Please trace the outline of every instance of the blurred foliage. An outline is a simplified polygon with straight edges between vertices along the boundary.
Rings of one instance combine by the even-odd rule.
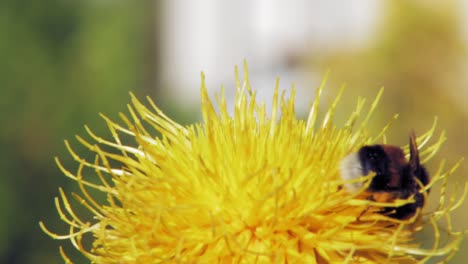
[[[421,133],[430,127],[435,116],[439,117],[440,124],[439,128],[446,129],[449,135],[451,151],[455,152],[457,157],[466,149],[459,144],[456,139],[461,139],[465,131],[458,125],[467,118],[463,113],[463,109],[457,108],[453,102],[453,92],[463,93],[461,78],[463,71],[461,61],[466,60],[465,51],[461,37],[455,6],[436,3],[432,4],[415,1],[387,1],[382,25],[378,28],[376,44],[367,49],[351,52],[345,50],[338,52],[314,62],[315,64],[324,65],[331,69],[332,76],[331,81],[335,81],[335,87],[347,82],[348,93],[369,97],[376,94],[381,87],[385,87],[384,97],[376,121],[376,128],[381,126],[391,119],[394,113],[400,113],[398,120],[392,127],[392,131],[403,131],[403,135],[392,137],[391,132],[389,140],[405,144],[407,140],[407,132],[411,129],[415,129],[417,133]],[[350,105],[355,103],[350,101]]]
[[[448,139],[439,153],[427,166],[430,171],[436,169],[440,160],[447,159],[449,167],[464,156],[468,156],[466,136],[468,132],[465,125],[468,121],[468,106],[457,104],[457,97],[466,98],[464,71],[466,71],[466,50],[464,46],[460,26],[456,1],[441,2],[433,1],[385,1],[382,23],[378,27],[373,44],[366,48],[352,51],[344,49],[319,58],[315,57],[307,62],[313,65],[331,69],[331,78],[330,87],[338,87],[345,82],[348,88],[345,92],[345,98],[352,98],[347,102],[349,110],[354,106],[356,95],[373,98],[381,87],[385,87],[385,91],[376,113],[372,120],[374,128],[378,130],[390,121],[395,113],[399,114],[398,120],[392,123],[388,134],[387,142],[398,145],[407,144],[409,133],[413,128],[418,135],[430,129],[436,115],[438,119],[438,131],[446,130]],[[452,178],[452,186],[460,187],[466,182],[468,169],[465,161]],[[465,219],[468,217],[466,204],[455,213],[453,219],[456,224],[455,229],[468,229]],[[451,263],[461,263],[468,255],[468,244],[465,240],[459,252]],[[430,196],[432,203],[438,204],[439,197]]]
[[[0,85],[2,93],[0,100],[0,114],[3,126],[0,132],[2,178],[0,176],[0,263],[62,263],[58,250],[59,243],[46,236],[38,227],[38,220],[45,220],[50,228],[59,232],[67,232],[58,216],[52,198],[58,194],[58,186],[67,186],[71,183],[58,170],[53,160],[54,155],[60,156],[66,167],[73,168],[73,163],[66,152],[62,139],[73,139],[73,134],[84,134],[83,124],[87,123],[97,133],[105,130],[105,125],[97,114],[103,112],[116,120],[118,111],[123,111],[129,99],[128,91],[134,89],[137,94],[148,77],[147,66],[153,64],[146,54],[154,43],[146,39],[155,35],[149,34],[154,9],[150,1],[77,1],[54,0],[33,1],[4,0],[0,2],[0,59]],[[64,248],[71,256],[74,252],[67,241]]]

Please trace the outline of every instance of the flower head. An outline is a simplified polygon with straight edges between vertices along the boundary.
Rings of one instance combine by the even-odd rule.
[[[149,108],[133,97],[128,116],[121,114],[123,125],[104,117],[113,139],[103,139],[87,128],[93,142],[77,137],[79,142],[97,155],[94,161],[88,161],[78,156],[66,141],[67,148],[79,165],[77,172],[70,172],[57,161],[64,174],[77,182],[82,194],[71,194],[95,216],[85,221],[75,213],[62,189],[56,204],[60,216],[70,227],[69,234],[62,236],[52,233],[41,224],[44,231],[56,239],[69,239],[73,245],[94,263],[385,263],[415,263],[436,256],[450,257],[456,250],[463,234],[451,231],[450,212],[462,203],[465,191],[460,199],[446,199],[445,188],[442,189],[440,206],[431,212],[420,214],[407,220],[398,220],[379,213],[382,207],[399,206],[412,202],[413,197],[388,203],[380,203],[364,198],[365,189],[373,175],[362,177],[363,187],[352,194],[342,187],[347,183],[340,178],[339,165],[342,158],[364,145],[383,140],[386,128],[372,136],[366,125],[381,96],[382,90],[369,109],[365,109],[365,99],[359,99],[347,122],[339,128],[332,121],[341,93],[322,116],[319,112],[319,104],[324,82],[318,90],[306,120],[297,119],[294,107],[294,88],[289,96],[275,88],[271,113],[267,113],[264,103],[257,102],[256,93],[250,86],[245,69],[244,82],[240,82],[236,69],[237,88],[233,116],[229,114],[224,93],[216,97],[217,111],[208,95],[203,80],[201,91],[202,122],[187,126],[179,125],[168,117],[148,98]],[[434,127],[417,139],[423,164],[432,157],[444,140],[443,135],[430,146],[426,146],[434,132]],[[416,231],[430,228],[434,232],[434,245],[424,250],[413,237]],[[432,176],[430,184],[422,189],[424,193],[436,183],[446,186],[447,178],[458,165],[445,172],[442,165]],[[448,220],[447,231],[452,240],[440,245],[438,222],[442,219]],[[91,195],[90,188],[106,194],[106,202],[99,202]],[[92,248],[85,248],[82,242],[85,236],[92,236]],[[126,143],[129,136],[134,143]],[[70,262],[62,250],[63,258]]]

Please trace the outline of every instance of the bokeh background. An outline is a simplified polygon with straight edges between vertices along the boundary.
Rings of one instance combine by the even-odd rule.
[[[205,0],[199,1],[168,0],[164,1],[97,0],[91,1],[47,0],[1,0],[0,5],[0,156],[0,263],[63,263],[58,253],[59,244],[79,263],[87,263],[66,241],[53,241],[38,228],[38,222],[43,219],[49,228],[66,234],[66,228],[57,215],[53,201],[61,185],[68,193],[76,189],[75,184],[64,177],[55,164],[53,158],[59,155],[66,168],[72,170],[77,167],[67,152],[62,140],[69,139],[83,157],[93,158],[74,141],[74,134],[85,135],[83,124],[88,124],[98,135],[109,136],[99,112],[117,120],[119,111],[126,111],[130,90],[141,98],[148,95],[172,118],[183,124],[199,121],[199,101],[200,71],[206,72],[208,89],[214,94],[224,84],[228,97],[233,95],[234,65],[242,66],[244,58],[248,61],[251,83],[265,101],[270,101],[276,77],[281,76],[281,88],[289,89],[294,82],[297,92],[297,112],[304,115],[325,72],[330,70],[325,98],[333,98],[343,83],[347,85],[337,122],[353,108],[358,96],[373,98],[381,86],[385,87],[384,96],[369,128],[379,129],[389,122],[395,113],[401,114],[387,134],[388,142],[398,145],[406,144],[409,130],[423,133],[431,127],[434,117],[438,117],[438,136],[444,129],[448,139],[441,151],[426,167],[435,171],[439,160],[446,159],[449,166],[468,154],[467,126],[468,120],[468,1],[376,1],[370,0],[348,1],[288,1],[284,0],[234,1]],[[454,213],[455,228],[468,230],[468,204]],[[467,181],[468,166],[465,162],[451,179],[450,186],[460,186]],[[451,262],[463,264],[468,256],[468,243],[464,242],[459,253]]]

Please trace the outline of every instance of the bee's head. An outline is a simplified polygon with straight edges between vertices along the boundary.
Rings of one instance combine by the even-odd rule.
[[[372,180],[368,189],[371,191],[387,191],[398,187],[400,179],[400,171],[401,159],[403,155],[400,148],[384,145],[373,145],[371,146],[365,146],[360,149],[358,153],[363,175],[367,175],[373,171],[376,174]]]
[[[362,175],[367,175],[371,172],[376,172],[376,177],[388,174],[387,172],[389,163],[389,159],[384,149],[381,145],[373,145],[371,146],[364,146],[359,150],[358,155],[362,170]]]

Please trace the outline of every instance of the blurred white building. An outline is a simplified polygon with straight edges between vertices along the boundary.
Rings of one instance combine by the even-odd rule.
[[[347,1],[332,0],[328,1],[308,0],[289,1],[285,0],[234,1],[216,0],[185,1],[180,0],[165,0],[162,6],[163,12],[162,61],[162,77],[165,87],[174,87],[167,94],[183,104],[199,105],[200,72],[205,71],[207,85],[211,93],[218,90],[224,84],[228,96],[233,95],[234,81],[234,65],[239,65],[241,71],[244,58],[248,61],[251,84],[259,93],[259,97],[267,102],[271,101],[271,96],[277,76],[281,77],[280,87],[287,90],[294,82],[297,92],[297,105],[299,110],[306,110],[313,98],[315,89],[323,78],[322,74],[309,68],[295,67],[294,61],[303,54],[320,54],[346,45],[350,48],[364,46],[371,38],[378,22],[381,2],[371,0]]]

